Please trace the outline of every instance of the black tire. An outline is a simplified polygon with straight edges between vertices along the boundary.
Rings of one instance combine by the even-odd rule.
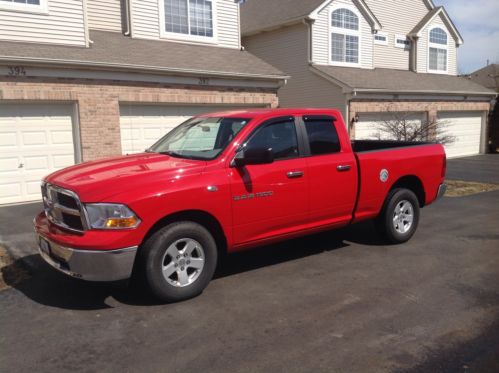
[[[379,231],[390,243],[397,244],[407,242],[414,234],[418,226],[420,213],[419,202],[415,194],[410,190],[402,188],[398,188],[390,191],[386,199],[381,212],[376,221],[376,225]],[[409,226],[403,215],[397,223],[394,222],[395,214],[395,209],[399,207],[407,207],[410,206],[412,209],[412,222]],[[405,205],[405,201],[410,204]],[[403,232],[406,227],[407,231]]]
[[[215,240],[208,230],[197,223],[186,221],[173,223],[164,227],[151,236],[141,247],[141,263],[146,282],[153,294],[159,299],[165,302],[175,302],[188,299],[196,296],[202,293],[212,278],[216,268],[217,262],[217,248]],[[184,240],[194,241],[198,243],[197,248],[202,250],[204,258],[204,265],[193,282],[181,287],[180,282],[179,272],[172,273],[172,277],[167,279],[163,274],[163,270],[166,260],[169,264],[175,264],[176,271],[179,271],[181,263],[185,263],[189,258],[184,259],[182,255],[173,263],[169,251],[172,246],[181,245]],[[188,265],[184,264],[185,269],[186,273],[191,268],[187,269]],[[177,285],[170,283],[174,281],[177,276]]]

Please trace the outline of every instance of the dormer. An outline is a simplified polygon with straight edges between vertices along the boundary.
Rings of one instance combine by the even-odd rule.
[[[415,27],[409,34],[416,47],[412,59],[413,70],[422,73],[431,73],[457,75],[457,48],[463,43],[463,39],[443,7],[436,7],[425,16]]]
[[[317,64],[324,64],[336,66],[367,68],[373,68],[373,33],[381,29],[381,24],[363,0],[347,0],[340,2],[330,1],[324,3],[308,16],[311,27],[311,62]]]

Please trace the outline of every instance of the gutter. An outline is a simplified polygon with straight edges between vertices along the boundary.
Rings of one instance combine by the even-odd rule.
[[[395,94],[435,94],[452,95],[485,96],[494,96],[497,95],[493,92],[482,92],[460,91],[453,91],[431,90],[388,90],[373,88],[374,89],[360,88],[351,88],[351,92],[355,94],[360,93],[372,93]]]
[[[54,68],[54,64],[71,67],[86,67],[119,69],[144,72],[144,71],[170,73],[201,76],[216,77],[222,76],[227,77],[248,78],[252,79],[273,80],[287,80],[292,77],[285,75],[254,74],[231,72],[222,72],[214,71],[164,67],[143,65],[136,65],[119,63],[97,62],[74,60],[54,59],[11,56],[0,56],[0,62],[12,64],[14,62],[41,64],[49,65]]]

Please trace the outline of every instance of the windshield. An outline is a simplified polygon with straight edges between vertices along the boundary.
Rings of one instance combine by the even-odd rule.
[[[152,146],[148,151],[153,152],[170,155],[175,157],[204,160],[208,160],[216,158],[227,146],[237,134],[251,119],[243,118],[204,117],[206,118],[193,118],[183,123],[171,131]]]

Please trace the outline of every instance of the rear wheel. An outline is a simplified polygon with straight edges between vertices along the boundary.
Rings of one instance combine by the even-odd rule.
[[[198,295],[205,289],[213,276],[217,261],[217,249],[215,241],[207,229],[195,222],[177,222],[169,225],[161,229],[149,238],[142,247],[143,263],[147,283],[155,296],[166,302],[173,302],[188,299]]]
[[[386,200],[381,213],[376,222],[378,229],[387,239],[390,243],[402,243],[408,241],[413,235],[417,228],[419,220],[419,203],[415,194],[410,190],[402,188],[391,190]]]

